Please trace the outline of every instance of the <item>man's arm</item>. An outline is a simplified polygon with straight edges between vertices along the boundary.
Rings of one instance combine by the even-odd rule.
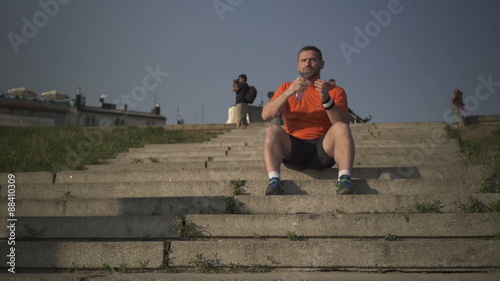
[[[289,89],[287,89],[287,90],[277,97],[269,102],[265,105],[264,106],[262,112],[262,117],[264,121],[269,121],[276,117],[277,117],[282,114],[281,113],[286,102],[288,98],[291,94],[289,93]]]
[[[350,119],[348,113],[347,113],[339,107],[347,107],[347,100],[344,92],[340,93],[340,98],[336,100],[330,97],[329,93],[330,89],[332,89],[328,82],[319,79],[313,83],[316,89],[320,94],[321,100],[330,104],[330,98],[332,103],[338,103],[338,105],[325,109],[328,117],[333,125],[336,122],[342,122],[348,124],[350,123]],[[337,91],[341,89],[337,87]]]
[[[232,87],[232,91],[239,91],[239,88],[237,86],[239,85],[237,83],[233,83]]]
[[[350,124],[350,120],[349,115],[339,108],[340,107],[335,106],[334,107],[328,110],[326,110],[328,116],[332,124],[333,124],[336,122],[341,122],[345,123],[349,125]]]
[[[287,99],[297,91],[305,87],[305,83],[303,78],[300,76],[296,78],[284,92],[266,104],[263,108],[262,113],[262,117],[264,121],[269,121],[276,117],[280,116],[284,106],[285,106]],[[275,93],[275,95],[277,94],[279,93]]]

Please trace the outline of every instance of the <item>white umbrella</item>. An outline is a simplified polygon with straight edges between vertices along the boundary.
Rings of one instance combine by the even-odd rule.
[[[37,96],[36,92],[33,91],[28,89],[28,88],[23,86],[23,87],[14,88],[7,91],[11,94],[11,95],[26,99],[33,99],[37,98]]]
[[[57,90],[50,90],[52,91],[48,91],[41,94],[41,96],[47,100],[57,101],[66,100],[70,99],[71,98],[67,95]]]

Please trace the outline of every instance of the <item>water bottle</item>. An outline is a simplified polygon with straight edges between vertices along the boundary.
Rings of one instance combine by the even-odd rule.
[[[304,97],[305,93],[305,89],[302,89],[296,92],[294,97],[297,101],[301,101]],[[302,72],[304,73],[299,72],[301,76],[305,79],[306,74],[308,73],[306,72]]]

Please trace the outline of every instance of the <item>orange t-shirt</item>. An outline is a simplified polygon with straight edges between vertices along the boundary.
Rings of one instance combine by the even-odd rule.
[[[302,139],[315,139],[325,134],[332,125],[322,104],[322,101],[319,93],[314,86],[308,86],[304,94],[302,101],[298,101],[294,98],[295,94],[289,97],[282,111],[282,115],[285,126],[285,131],[292,136]],[[330,97],[334,100],[335,106],[347,113],[348,112],[347,96],[343,88],[331,85],[329,92]],[[293,82],[288,82],[280,85],[276,91],[272,99],[276,98],[284,92]]]

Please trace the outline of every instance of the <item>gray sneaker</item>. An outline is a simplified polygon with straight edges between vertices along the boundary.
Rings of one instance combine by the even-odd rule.
[[[265,192],[265,195],[282,195],[284,191],[283,189],[283,185],[280,179],[276,177],[269,179],[269,184]]]
[[[351,179],[347,176],[342,176],[336,184],[336,189],[337,195],[348,195],[355,194],[355,193]]]

